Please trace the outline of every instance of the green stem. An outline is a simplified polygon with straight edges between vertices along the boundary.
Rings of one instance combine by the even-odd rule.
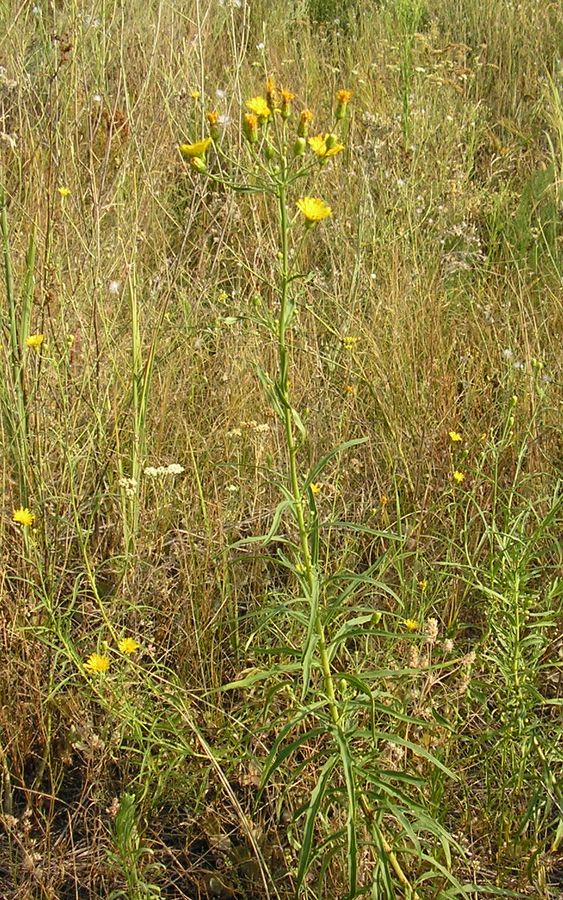
[[[288,450],[290,483],[299,534],[299,539],[309,596],[312,602],[317,590],[317,572],[312,560],[309,543],[308,530],[305,518],[304,501],[299,481],[297,461],[297,448],[292,407],[290,402],[288,378],[289,368],[289,353],[286,341],[289,295],[288,290],[291,274],[289,268],[289,225],[287,212],[286,175],[286,162],[284,158],[278,190],[278,197],[281,239],[281,298],[278,328],[279,389],[283,407],[286,442]],[[314,622],[327,696],[332,720],[336,725],[339,721],[339,713],[322,620],[318,610]]]

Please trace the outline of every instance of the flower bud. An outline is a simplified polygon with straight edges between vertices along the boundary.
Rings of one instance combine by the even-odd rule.
[[[265,154],[267,160],[270,161],[275,157],[276,153],[276,151],[273,145],[269,143],[267,143],[264,150]]]
[[[337,101],[336,116],[336,121],[342,120],[346,115],[348,103],[352,97],[352,92],[348,90],[343,89],[336,92],[336,97]]]
[[[304,109],[301,113],[298,128],[298,137],[306,138],[308,134],[310,124],[313,119],[313,114],[309,109]]]
[[[276,89],[275,80],[272,76],[268,76],[266,83],[266,101],[269,108],[272,113],[275,108],[275,99]]]
[[[204,173],[208,170],[205,161],[201,157],[195,157],[191,160],[190,164],[193,169],[200,173]]]
[[[208,113],[206,117],[209,124],[209,132],[211,137],[213,141],[217,141],[220,135],[220,131],[218,125],[219,119],[219,115],[216,111],[212,111]]]
[[[246,113],[243,118],[243,133],[248,142],[252,144],[256,143],[258,139],[258,120],[257,116],[251,113]]]
[[[299,157],[305,155],[306,145],[306,139],[303,137],[298,137],[295,141],[293,147],[293,157]]]
[[[291,104],[295,96],[293,93],[285,89],[281,89],[281,109],[280,111],[282,119],[287,120],[291,115]]]

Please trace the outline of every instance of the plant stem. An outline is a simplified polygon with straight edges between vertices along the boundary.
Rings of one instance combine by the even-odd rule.
[[[289,370],[289,353],[286,341],[289,299],[288,289],[290,280],[289,259],[289,225],[287,213],[286,174],[286,163],[285,158],[282,163],[282,171],[277,194],[279,208],[281,243],[281,298],[278,328],[279,384],[280,399],[283,405],[284,426],[289,460],[289,477],[298,529],[306,582],[311,602],[313,602],[318,589],[318,576],[311,556],[307,524],[305,520],[304,502],[298,476],[297,455],[293,411],[289,396],[288,374]],[[336,726],[339,721],[339,713],[322,620],[318,608],[314,620],[314,627],[316,634],[331,717]]]

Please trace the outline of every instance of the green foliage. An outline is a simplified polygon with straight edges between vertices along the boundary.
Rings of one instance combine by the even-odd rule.
[[[156,900],[162,896],[160,889],[156,884],[151,883],[146,879],[160,875],[163,867],[151,860],[151,850],[142,844],[137,813],[135,795],[126,792],[120,797],[113,824],[112,835],[115,852],[108,852],[108,860],[119,867],[127,886],[126,890],[113,891],[110,896],[114,900],[123,896],[130,900]]]

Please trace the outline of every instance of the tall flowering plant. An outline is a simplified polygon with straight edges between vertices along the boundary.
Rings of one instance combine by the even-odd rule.
[[[178,149],[186,164],[202,175],[234,191],[266,195],[277,215],[279,244],[275,310],[260,315],[259,321],[273,335],[277,349],[277,372],[270,374],[260,369],[256,371],[272,409],[282,424],[286,448],[286,476],[280,487],[282,496],[264,544],[275,540],[284,515],[293,521],[293,535],[278,553],[279,562],[293,573],[299,593],[288,605],[288,614],[299,606],[295,619],[305,624],[300,666],[302,677],[301,696],[275,741],[263,768],[263,786],[295,750],[310,741],[312,746],[325,734],[322,755],[315,754],[315,785],[308,803],[299,811],[304,820],[296,882],[299,894],[317,854],[313,844],[324,805],[333,804],[335,795],[343,798],[341,819],[325,847],[345,841],[350,898],[358,895],[358,875],[359,841],[368,846],[372,861],[372,886],[385,886],[377,896],[396,896],[393,882],[406,898],[421,900],[400,856],[401,849],[412,855],[412,830],[404,830],[404,824],[417,808],[413,803],[404,808],[405,791],[380,780],[376,769],[381,738],[375,727],[375,689],[354,673],[336,671],[336,660],[346,638],[371,635],[379,620],[372,610],[350,617],[349,600],[357,586],[372,577],[371,571],[350,577],[341,594],[342,602],[324,606],[327,578],[319,561],[320,528],[315,499],[319,491],[319,477],[333,457],[364,440],[352,440],[333,448],[305,474],[302,469],[300,452],[307,432],[291,393],[291,329],[298,302],[297,286],[304,275],[299,269],[300,249],[316,230],[325,227],[333,211],[324,197],[303,195],[298,188],[344,152],[351,92],[343,89],[336,92],[331,129],[312,134],[313,114],[308,108],[295,113],[293,92],[278,88],[270,78],[264,94],[248,99],[241,113],[241,129],[246,157],[235,161],[221,140],[217,113],[208,113],[209,134],[192,143],[181,143]],[[225,688],[244,688],[253,682],[252,677],[235,682]],[[431,820],[420,807],[422,826],[431,832]],[[444,845],[444,832],[438,826],[434,837]],[[389,835],[383,812],[394,822]],[[293,680],[295,665],[287,667],[287,676]],[[299,736],[287,747],[292,730]],[[276,676],[283,672],[283,664],[275,666]],[[256,681],[269,675],[259,672]],[[406,838],[401,846],[397,833]]]

